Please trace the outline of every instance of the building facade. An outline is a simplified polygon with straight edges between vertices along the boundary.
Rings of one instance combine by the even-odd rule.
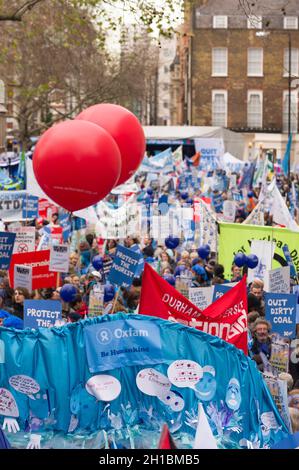
[[[248,149],[258,143],[259,147],[263,146],[259,135],[274,134],[281,135],[278,153],[284,151],[289,132],[298,133],[299,51],[299,32],[298,28],[299,6],[298,0],[291,0],[287,2],[266,0],[254,2],[240,2],[236,0],[203,1],[194,1],[191,11],[187,11],[185,27],[188,31],[188,53],[191,59],[191,67],[184,70],[181,79],[185,83],[184,90],[188,90],[192,98],[188,101],[186,97],[180,100],[188,103],[190,119],[189,124],[201,126],[221,126],[247,134]],[[292,157],[299,161],[299,148]],[[271,139],[267,139],[267,146],[271,145]]]

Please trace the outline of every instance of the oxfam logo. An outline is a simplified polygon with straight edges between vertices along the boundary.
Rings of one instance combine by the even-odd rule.
[[[102,344],[108,344],[112,341],[113,337],[113,336],[110,330],[106,328],[103,328],[99,330],[96,335],[97,341]]]

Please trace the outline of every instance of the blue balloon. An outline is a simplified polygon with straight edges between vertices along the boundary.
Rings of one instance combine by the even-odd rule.
[[[189,199],[188,198],[189,196],[187,192],[182,192],[180,195],[183,200]]]
[[[257,266],[259,261],[258,257],[254,254],[249,254],[247,257],[247,264],[248,268],[253,269]]]
[[[192,205],[193,203],[193,199],[192,198],[188,198],[186,202],[187,202],[187,203]]]
[[[92,260],[92,264],[95,269],[99,271],[99,270],[103,269],[103,257],[102,257],[99,255],[95,256]]]
[[[175,277],[169,274],[163,276],[164,280],[166,280],[170,285],[175,286]]]
[[[240,252],[236,254],[234,258],[234,264],[239,267],[243,267],[247,262],[247,257],[244,253]]]
[[[177,237],[170,236],[165,239],[165,243],[166,247],[173,250],[174,249],[179,245],[180,241],[181,240]]]
[[[111,284],[106,284],[104,287],[104,302],[108,302],[112,300],[114,300],[113,299],[115,295],[115,289],[113,285]]]
[[[148,189],[147,187],[147,194],[151,196],[152,194],[153,196],[153,189],[149,187]]]
[[[78,292],[76,288],[73,284],[67,284],[63,285],[60,291],[60,298],[66,302],[72,302],[75,298]]]
[[[209,245],[203,245],[199,247],[197,251],[199,256],[202,259],[207,259],[210,253],[210,249]]]
[[[251,191],[249,191],[247,195],[249,197],[247,198],[252,198],[254,195],[255,194]]]

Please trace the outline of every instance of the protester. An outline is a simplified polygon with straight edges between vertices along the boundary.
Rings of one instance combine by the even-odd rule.
[[[263,353],[265,357],[269,360],[271,355],[271,339],[270,335],[271,327],[270,323],[266,320],[259,318],[258,317],[254,324],[253,329],[253,342],[250,351],[251,358],[257,363],[259,370],[264,371],[264,365],[261,353]]]
[[[13,314],[23,320],[24,316],[24,301],[30,299],[30,295],[29,291],[25,288],[21,287],[17,287],[14,291],[14,293]]]

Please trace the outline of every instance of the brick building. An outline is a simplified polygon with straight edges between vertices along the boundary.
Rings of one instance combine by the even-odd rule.
[[[278,154],[283,154],[289,128],[294,134],[298,132],[299,50],[299,32],[298,28],[299,0],[279,1],[266,0],[246,3],[233,0],[193,1],[193,6],[186,16],[184,41],[188,38],[188,50],[191,60],[189,75],[183,74],[184,89],[192,98],[188,100],[184,95],[180,102],[190,103],[186,115],[190,116],[188,122],[178,123],[205,126],[221,126],[245,133],[248,139],[248,147],[266,145],[277,149]],[[291,90],[291,109],[290,118],[288,112],[289,90]],[[299,160],[299,140],[298,149],[293,151],[293,159]],[[268,134],[276,134],[276,143],[272,145]],[[247,5],[245,9],[240,7],[241,2]],[[281,135],[281,139],[277,139],[277,134]],[[291,65],[289,77],[289,62]]]

